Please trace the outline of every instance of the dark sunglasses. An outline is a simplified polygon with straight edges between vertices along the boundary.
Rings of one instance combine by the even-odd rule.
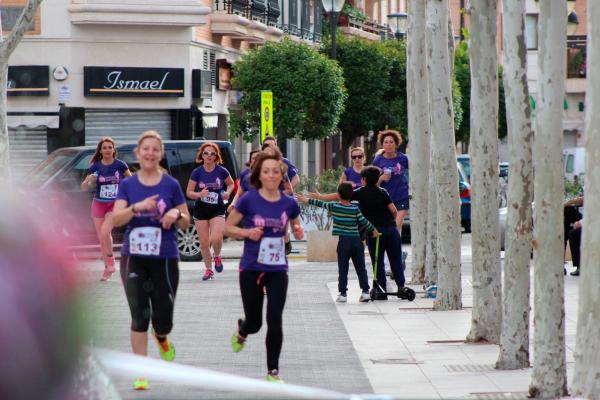
[[[352,159],[362,159],[363,157],[363,155],[354,155],[356,156],[351,156]]]
[[[218,154],[214,152],[206,152],[206,151],[202,153],[202,155],[207,156],[215,156]]]

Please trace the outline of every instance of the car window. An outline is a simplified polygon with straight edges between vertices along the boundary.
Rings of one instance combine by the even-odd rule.
[[[62,190],[69,191],[81,191],[81,183],[85,178],[87,170],[90,166],[90,161],[93,155],[92,153],[88,153],[83,155],[69,168],[64,171],[58,178],[58,184]]]
[[[187,188],[187,184],[190,178],[192,171],[198,166],[195,161],[196,157],[197,148],[193,147],[179,147],[180,163],[180,183],[183,189]]]
[[[30,184],[35,187],[40,187],[59,171],[61,169],[70,162],[77,156],[77,152],[56,152],[53,153],[33,170],[29,174],[26,179],[28,184]]]
[[[227,150],[230,150],[227,148],[221,148],[221,155],[223,160],[223,164],[222,164],[229,172],[231,176],[234,180],[238,177],[236,168],[235,167],[235,163],[231,156],[231,153]]]

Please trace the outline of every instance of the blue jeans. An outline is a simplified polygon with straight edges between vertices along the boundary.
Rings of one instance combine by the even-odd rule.
[[[393,226],[376,226],[377,230],[382,234],[379,238],[379,250],[377,256],[377,274],[376,278],[382,289],[386,290],[386,278],[384,262],[384,254],[387,253],[393,275],[398,287],[403,287],[405,283],[404,270],[404,266],[402,260],[402,247],[401,238],[395,225]],[[369,251],[373,265],[375,265],[376,238],[369,237],[368,244]]]
[[[339,274],[338,279],[338,289],[340,293],[345,295],[347,291],[347,284],[349,268],[349,262],[351,258],[358,276],[360,287],[364,293],[369,291],[368,277],[365,264],[364,253],[364,247],[362,242],[359,237],[345,236],[339,236],[337,248],[338,270]]]

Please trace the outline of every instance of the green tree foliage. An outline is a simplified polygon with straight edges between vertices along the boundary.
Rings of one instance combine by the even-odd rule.
[[[455,81],[459,86],[462,97],[461,101],[462,119],[463,123],[455,126],[455,139],[464,143],[469,143],[470,137],[470,96],[471,92],[470,69],[468,46],[466,41],[462,41],[456,48],[455,52],[454,69]],[[502,68],[500,65],[498,69],[499,81],[499,89],[498,138],[506,138],[507,132],[505,98],[502,76]]]
[[[407,142],[408,136],[407,99],[406,82],[406,41],[390,40],[383,42],[355,38],[349,39],[342,36],[338,41],[337,48],[337,59],[343,71],[348,93],[348,99],[345,111],[342,115],[339,126],[343,134],[344,149],[357,137],[365,135],[371,130],[375,132],[388,128],[398,129]],[[455,125],[460,127],[463,117],[463,111],[461,107],[461,87],[455,82],[453,86]],[[330,42],[324,42],[323,52],[330,54]]]
[[[274,125],[275,135],[279,138],[298,138],[304,140],[319,140],[331,136],[335,131],[344,108],[347,96],[341,68],[332,60],[307,45],[297,43],[287,39],[279,43],[268,43],[263,47],[246,53],[234,66],[233,88],[241,91],[243,95],[240,103],[242,114],[231,113],[231,136],[241,136],[247,141],[252,141],[260,129],[260,90],[269,90],[273,91]]]

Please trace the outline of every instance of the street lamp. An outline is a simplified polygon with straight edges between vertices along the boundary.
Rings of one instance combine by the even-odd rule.
[[[332,43],[331,58],[335,60],[336,58],[336,37],[337,23],[339,14],[343,7],[345,0],[322,0],[322,4],[324,9],[329,15],[329,17],[331,24]]]
[[[390,24],[394,33],[395,38],[398,40],[402,40],[404,38],[406,31],[406,26],[408,14],[401,12],[399,13],[392,13],[387,15],[388,21],[391,21]]]

